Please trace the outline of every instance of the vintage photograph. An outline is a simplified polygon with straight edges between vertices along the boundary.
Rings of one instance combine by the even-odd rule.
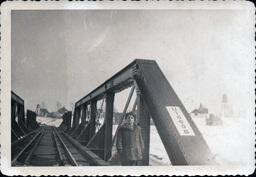
[[[53,9],[41,8],[10,9],[10,88],[8,92],[10,104],[10,115],[0,121],[10,121],[9,127],[4,128],[9,136],[1,137],[1,145],[9,142],[10,160],[4,161],[4,156],[1,150],[1,160],[12,168],[47,167],[61,168],[75,166],[79,167],[100,166],[107,168],[125,166],[133,167],[140,166],[182,167],[195,166],[235,166],[253,170],[255,162],[254,87],[254,54],[254,17],[251,3],[234,8],[200,9],[196,8],[186,9],[135,9],[102,8],[82,9],[63,8]]]

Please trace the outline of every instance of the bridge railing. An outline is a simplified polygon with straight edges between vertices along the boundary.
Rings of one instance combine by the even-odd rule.
[[[36,117],[35,113],[29,110],[27,112],[27,118],[25,118],[25,113],[24,100],[14,92],[12,90],[11,93],[11,143],[20,139],[30,132],[32,130],[39,127],[36,121]],[[32,129],[31,127],[32,125]]]
[[[149,165],[150,125],[150,119],[152,118],[168,155],[170,160],[173,165],[191,165],[212,164],[212,155],[204,139],[182,103],[155,61],[153,60],[144,60],[136,59],[131,63],[88,94],[75,103],[75,108],[72,126],[69,133],[84,145],[106,161],[110,160],[115,137],[112,136],[113,130],[113,117],[114,100],[115,94],[129,87],[132,87],[130,95],[136,90],[136,103],[133,110],[141,127],[142,135],[145,147],[143,154],[143,158],[141,165]],[[96,134],[97,116],[98,118],[97,102],[102,99],[105,99],[105,108],[104,123]],[[125,115],[127,108],[124,108],[123,115]],[[129,97],[125,107],[130,103]]]

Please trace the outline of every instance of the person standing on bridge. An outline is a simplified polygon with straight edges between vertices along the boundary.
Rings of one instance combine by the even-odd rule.
[[[116,145],[117,151],[120,157],[121,163],[122,165],[129,166],[139,165],[138,162],[143,159],[142,158],[142,154],[144,150],[144,144],[141,133],[141,128],[136,122],[136,115],[132,113],[127,113],[125,117],[125,119],[117,133],[117,138]]]

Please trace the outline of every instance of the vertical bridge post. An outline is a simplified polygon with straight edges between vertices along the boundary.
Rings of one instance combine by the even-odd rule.
[[[86,123],[86,118],[87,110],[86,109],[87,105],[85,104],[81,106],[82,111],[81,122],[82,127],[83,129]]]
[[[113,116],[114,98],[114,93],[110,92],[111,93],[107,93],[106,97],[106,101],[105,118],[105,136],[104,153],[104,160],[106,160],[106,161],[111,157],[112,141],[112,134]]]
[[[28,131],[25,124],[25,120],[24,109],[24,105],[18,104],[17,105],[17,109],[18,123],[21,128],[24,132],[26,134]]]
[[[142,154],[142,161],[140,165],[149,165],[149,157],[150,139],[150,115],[146,106],[146,104],[138,88],[136,88],[137,96],[137,120],[141,128],[142,140],[143,138],[144,146],[144,150]]]
[[[80,107],[78,108],[77,109],[75,123],[75,131],[79,126],[80,116],[81,112],[81,108]]]
[[[71,128],[71,123],[72,113],[73,112],[69,111],[66,113],[67,115],[66,114],[67,118],[67,130],[70,130]]]
[[[74,136],[76,132],[79,127],[79,123],[81,111],[81,108],[79,107],[75,109],[73,123],[72,129],[70,133],[71,133],[71,136]]]
[[[71,127],[71,133],[75,128],[76,116],[77,112],[77,108],[75,108],[74,111],[72,123],[72,127],[71,125],[72,129]]]
[[[96,121],[97,105],[97,101],[93,100],[91,101],[91,105],[90,120],[90,126],[89,139],[90,139],[94,136],[96,129],[95,125],[96,126],[95,120]]]
[[[71,127],[71,122],[72,112],[70,111],[66,112],[65,112],[63,116],[61,117],[63,117],[63,121],[61,125],[64,124],[66,128],[65,131],[68,131],[66,132],[70,131]]]

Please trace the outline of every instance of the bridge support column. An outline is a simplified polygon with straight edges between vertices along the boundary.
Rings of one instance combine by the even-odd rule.
[[[29,130],[32,130],[38,128],[38,125],[36,119],[36,113],[30,110],[27,110],[27,128],[28,126]]]
[[[73,122],[73,127],[72,125],[73,131],[79,126],[79,124],[80,112],[80,108],[76,108],[75,111]]]
[[[143,137],[144,145],[143,158],[140,164],[138,165],[149,165],[149,160],[150,136],[150,115],[145,103],[144,99],[143,99],[139,90],[137,88],[137,114],[138,122],[141,127],[142,139]]]
[[[113,116],[114,98],[114,93],[107,93],[106,97],[106,101],[105,118],[105,132],[104,155],[104,160],[106,160],[106,161],[111,157],[112,141],[112,132],[113,120]]]
[[[66,113],[67,115],[66,114],[67,118],[67,130],[70,130],[71,128],[71,123],[72,113],[73,112],[69,111]]]
[[[25,123],[25,121],[24,106],[23,105],[19,105],[18,103],[17,107],[17,111],[18,121],[19,126],[21,127],[25,134],[29,132],[28,131]]]
[[[72,122],[71,129],[72,132],[75,127],[75,121],[77,112],[77,108],[74,109],[74,110]],[[70,131],[70,133],[71,133],[71,132]]]
[[[64,112],[63,119],[62,125],[63,124],[64,124],[66,128],[65,130],[66,132],[70,131],[71,127],[71,121],[72,113],[73,112],[69,111],[65,113]]]
[[[86,123],[86,119],[87,109],[86,110],[87,105],[83,105],[81,106],[82,112],[81,121],[81,125],[83,126],[83,129]]]
[[[18,114],[19,120],[18,118],[19,124],[22,124],[22,126],[25,126],[25,119],[24,110],[24,106],[23,105],[19,105],[18,108]]]
[[[21,137],[22,136],[26,134],[24,130],[22,129],[21,124],[21,117],[19,113],[19,105],[18,103],[14,103],[12,104],[13,108],[12,110],[13,112],[12,117],[13,115],[12,121],[13,119],[12,123],[12,127],[13,127],[15,131],[20,132],[18,133]],[[16,117],[18,118],[16,122]]]
[[[97,105],[97,101],[92,101],[91,104],[90,120],[90,129],[89,136],[89,140],[94,136],[96,128],[95,125],[96,127],[95,121],[96,121]]]
[[[88,142],[89,134],[87,133],[89,133],[88,129],[90,129],[90,128],[89,122],[87,122],[87,118],[88,120],[87,115],[88,114],[87,110],[88,112],[87,107],[89,105],[85,104],[83,106],[82,104],[83,113],[82,111],[81,122],[81,130],[78,136],[77,137],[78,141],[82,142],[85,143],[83,142]]]

